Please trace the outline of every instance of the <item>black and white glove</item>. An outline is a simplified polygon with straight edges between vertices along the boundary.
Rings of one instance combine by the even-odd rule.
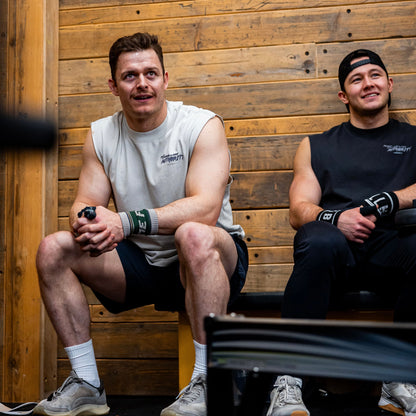
[[[393,192],[382,192],[365,199],[362,203],[362,207],[360,209],[360,213],[365,216],[373,214],[378,218],[393,215],[398,211],[399,207],[399,201],[397,195]]]

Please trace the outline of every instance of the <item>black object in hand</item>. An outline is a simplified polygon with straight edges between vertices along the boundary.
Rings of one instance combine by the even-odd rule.
[[[80,218],[83,214],[87,219],[92,220],[96,217],[96,211],[95,213],[96,207],[94,206],[88,206],[84,208],[77,214]]]

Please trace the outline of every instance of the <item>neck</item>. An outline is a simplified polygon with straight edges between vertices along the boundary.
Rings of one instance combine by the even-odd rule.
[[[143,116],[131,115],[124,112],[128,126],[133,130],[137,132],[145,132],[153,130],[158,127],[163,123],[166,118],[167,114],[167,102],[165,101],[161,109],[157,113],[149,115],[150,114],[144,114]]]
[[[386,125],[389,121],[389,114],[387,106],[386,108],[373,114],[369,113],[370,114],[358,114],[351,111],[350,117],[350,121],[353,126],[362,129],[372,129],[380,127]]]

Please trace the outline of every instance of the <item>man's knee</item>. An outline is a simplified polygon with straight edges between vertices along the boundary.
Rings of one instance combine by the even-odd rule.
[[[175,234],[175,244],[176,244],[180,259],[190,262],[202,262],[216,255],[215,245],[215,237],[210,227],[204,224],[195,222],[188,222],[181,225],[177,230]]]
[[[306,224],[301,227],[296,234],[294,243],[295,253],[304,252],[317,253],[322,256],[326,254],[330,255],[342,252],[346,249],[348,245],[345,237],[340,230],[331,224],[323,222],[315,221]]]
[[[36,261],[37,269],[41,272],[50,268],[57,267],[73,248],[74,244],[73,237],[71,233],[65,231],[61,231],[47,236],[40,243],[37,253]]]

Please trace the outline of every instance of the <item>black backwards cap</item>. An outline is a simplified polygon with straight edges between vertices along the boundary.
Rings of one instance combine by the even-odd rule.
[[[388,77],[387,70],[383,62],[378,54],[372,51],[365,49],[358,49],[348,54],[342,61],[339,66],[338,77],[340,85],[341,90],[345,92],[344,85],[345,81],[349,73],[356,68],[363,65],[368,64],[373,64],[381,67],[385,71]],[[353,64],[349,63],[353,60],[362,57],[366,57],[368,58],[357,62]]]

